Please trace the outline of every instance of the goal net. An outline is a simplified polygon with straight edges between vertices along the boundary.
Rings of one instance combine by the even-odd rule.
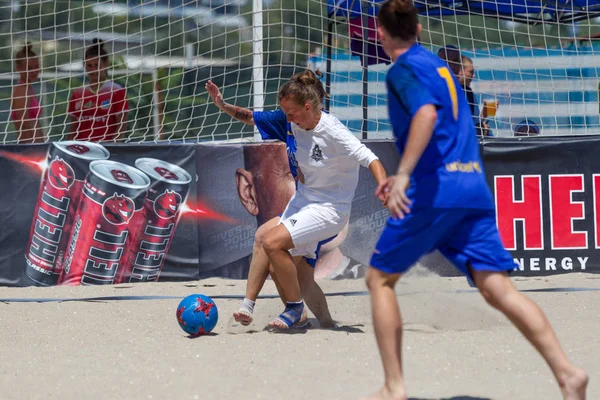
[[[5,144],[24,142],[27,135],[22,120],[31,119],[43,134],[43,140],[62,140],[69,137],[73,123],[69,104],[74,92],[91,84],[83,58],[93,39],[103,39],[110,60],[106,78],[125,88],[128,108],[121,140],[136,142],[144,141],[189,142],[256,138],[254,128],[238,122],[216,109],[203,87],[209,78],[220,87],[226,101],[242,107],[269,110],[277,108],[277,88],[293,74],[307,68],[322,70],[330,94],[326,107],[361,138],[391,138],[386,103],[385,74],[389,65],[377,47],[374,19],[378,0],[220,0],[54,1],[6,0],[0,2],[0,139]],[[511,136],[526,124],[542,135],[595,134],[600,132],[598,93],[599,48],[594,39],[600,33],[598,16],[590,6],[588,13],[578,9],[576,21],[558,22],[528,13],[519,21],[484,15],[483,11],[456,16],[430,10],[419,17],[424,27],[419,42],[435,52],[447,45],[456,47],[461,54],[472,59],[476,74],[471,85],[480,111],[486,104],[496,104],[485,120],[494,136]],[[23,67],[19,68],[18,54],[28,42],[39,61],[40,73],[28,86],[26,106],[19,114],[14,108],[15,87],[23,84]],[[422,11],[430,2],[416,1]],[[39,102],[39,108],[32,102],[34,96]]]

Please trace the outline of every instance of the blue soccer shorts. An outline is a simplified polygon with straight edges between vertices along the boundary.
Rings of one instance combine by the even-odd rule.
[[[494,210],[466,209],[442,209],[429,208],[413,210],[403,219],[388,218],[387,224],[378,241],[371,259],[371,266],[387,274],[399,274],[407,272],[422,256],[437,249],[446,257],[472,282],[469,267],[476,271],[513,271],[516,265],[511,255],[504,247],[497,228]]]

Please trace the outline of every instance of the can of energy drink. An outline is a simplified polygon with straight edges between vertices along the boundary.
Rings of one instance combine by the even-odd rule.
[[[91,162],[90,171],[85,181],[79,206],[76,213],[65,259],[65,265],[59,283],[71,285],[86,285],[113,284],[127,259],[126,245],[129,235],[135,235],[136,223],[136,213],[141,213],[151,180],[136,168],[118,162],[106,160]]]
[[[130,242],[127,246],[128,256],[128,261],[118,282],[130,282],[157,281],[165,263],[168,252],[172,242],[181,213],[181,209],[185,202],[191,186],[191,175],[181,167],[161,160],[150,158],[139,158],[135,163],[136,167],[150,177],[151,184],[144,205],[143,211],[140,215],[139,226],[129,238]]]
[[[63,268],[65,254],[74,218],[81,194],[84,181],[89,171],[89,164],[95,160],[104,160],[109,158],[110,154],[108,150],[100,144],[90,142],[66,141],[64,142],[54,142],[50,145],[47,156],[47,166],[43,175],[36,205],[25,255],[26,261],[26,275],[36,284],[44,286],[56,285]]]

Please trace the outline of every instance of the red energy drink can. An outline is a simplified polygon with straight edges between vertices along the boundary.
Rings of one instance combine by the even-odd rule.
[[[25,255],[26,263],[26,275],[35,283],[42,286],[56,285],[64,265],[64,258],[74,218],[82,191],[83,183],[89,171],[89,166],[92,161],[108,159],[110,155],[109,151],[101,145],[96,143],[75,141],[52,142],[49,148],[46,161],[47,165],[43,175],[36,205]]]
[[[143,211],[140,215],[139,226],[130,237],[130,242],[127,246],[128,259],[119,282],[134,282],[157,281],[165,263],[167,255],[173,239],[181,213],[181,209],[185,202],[190,189],[192,179],[190,174],[181,167],[161,160],[150,158],[141,158],[136,160],[135,166],[150,177],[151,183],[144,205]]]
[[[126,245],[128,236],[135,233],[135,214],[142,210],[150,181],[148,177],[136,168],[114,161],[94,161],[90,165],[90,171],[85,181],[79,206],[76,213],[65,259],[65,266],[59,283],[70,285],[86,285],[113,284],[121,267],[126,260]]]

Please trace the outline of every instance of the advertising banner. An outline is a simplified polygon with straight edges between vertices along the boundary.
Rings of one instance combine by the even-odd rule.
[[[277,142],[238,144],[156,145],[97,144],[85,142],[56,142],[42,145],[4,146],[0,148],[0,218],[2,225],[0,232],[0,284],[12,286],[90,285],[128,283],[165,280],[193,280],[214,277],[247,279],[256,232],[264,223],[281,215],[295,191],[295,182],[289,170],[285,145]],[[505,245],[512,253],[516,263],[515,275],[531,276],[578,272],[598,272],[600,265],[593,253],[600,247],[600,199],[596,194],[600,187],[600,163],[593,153],[600,140],[593,137],[575,138],[534,138],[530,140],[486,140],[482,145],[486,174],[497,204],[497,222]],[[372,251],[389,215],[374,195],[376,184],[369,170],[361,167],[349,223],[337,238],[323,246],[315,271],[316,279],[351,279],[364,277]],[[392,141],[365,141],[366,145],[379,156],[388,174],[394,173],[400,158]],[[420,264],[435,274],[456,277],[459,273],[437,252],[421,259]]]

